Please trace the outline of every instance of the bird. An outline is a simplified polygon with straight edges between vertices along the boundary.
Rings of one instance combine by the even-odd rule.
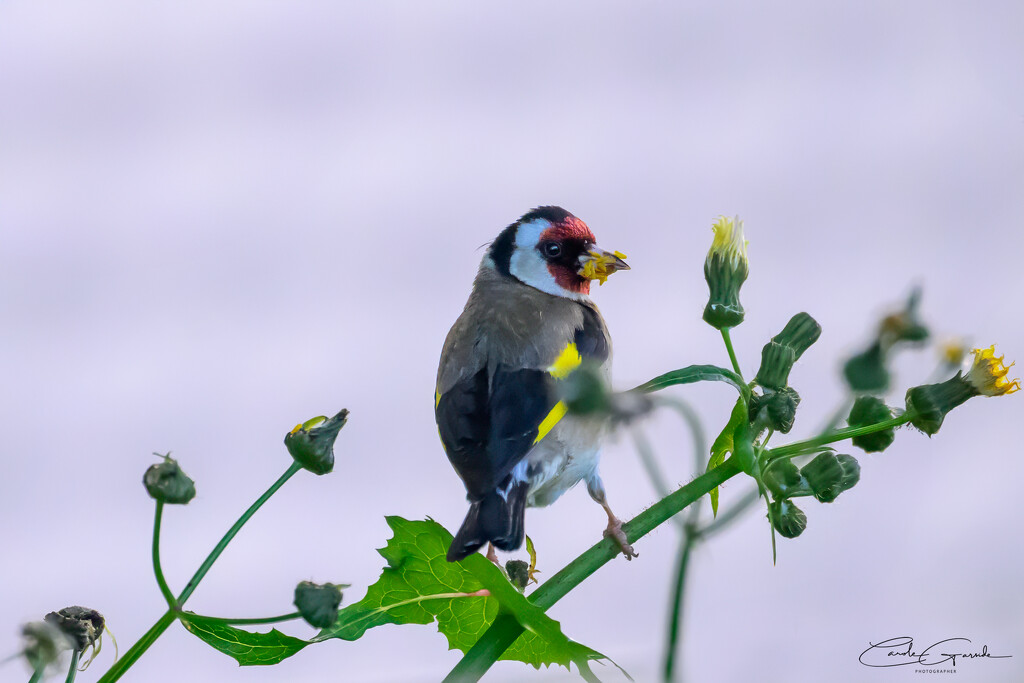
[[[461,561],[488,543],[488,557],[496,561],[494,547],[507,552],[521,548],[525,534],[525,507],[545,507],[583,480],[591,497],[603,507],[609,519],[605,535],[616,542],[628,560],[636,556],[610,506],[598,469],[601,441],[606,428],[604,419],[570,414],[559,396],[559,383],[586,362],[609,379],[613,345],[604,318],[589,296],[592,279],[602,284],[612,272],[629,269],[624,254],[602,250],[586,223],[559,206],[536,207],[502,230],[485,251],[464,310],[449,331],[442,348],[434,396],[435,416],[441,442],[450,462],[465,485],[470,508],[446,555],[448,562]]]

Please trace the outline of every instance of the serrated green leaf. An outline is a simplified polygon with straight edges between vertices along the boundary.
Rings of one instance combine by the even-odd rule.
[[[721,381],[730,384],[740,392],[741,396],[745,397],[749,395],[750,389],[735,372],[713,365],[692,365],[687,367],[669,372],[659,376],[637,387],[633,391],[648,393],[659,390],[672,385],[693,383],[700,381]]]
[[[383,624],[430,623],[436,621],[439,630],[448,640],[449,648],[467,652],[501,612],[512,614],[526,630],[500,658],[521,661],[537,667],[558,664],[568,668],[569,663],[608,658],[595,651],[571,640],[562,633],[559,623],[548,616],[515,588],[497,566],[477,553],[458,563],[449,563],[445,556],[453,536],[434,520],[410,521],[397,517],[387,517],[387,522],[395,534],[380,553],[388,562],[378,581],[369,587],[365,598],[340,610],[338,621],[314,638],[314,642],[335,638],[357,640],[369,629]]]
[[[262,665],[274,665],[302,650],[310,642],[286,635],[274,629],[267,633],[255,633],[236,628],[222,621],[186,612],[179,617],[186,629],[211,646],[235,659],[241,666]]]
[[[734,433],[736,429],[743,421],[748,419],[748,410],[745,402],[741,396],[733,408],[729,421],[712,444],[707,470],[711,470],[723,463],[728,453],[732,451],[734,446]],[[719,497],[718,486],[710,491],[709,495],[714,516],[717,516]]]

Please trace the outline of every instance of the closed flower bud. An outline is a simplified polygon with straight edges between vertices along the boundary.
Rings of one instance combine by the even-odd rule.
[[[783,330],[762,348],[762,361],[755,380],[762,386],[775,389],[781,389],[787,386],[789,374],[794,364],[807,349],[820,337],[821,327],[808,313],[801,312],[791,318]]]
[[[529,565],[526,561],[512,559],[506,563],[505,569],[511,583],[520,591],[524,591],[529,580]]]
[[[863,396],[856,399],[847,420],[850,427],[858,427],[870,425],[890,420],[893,416],[892,411],[881,399],[869,396]],[[852,438],[852,443],[866,452],[882,452],[895,440],[895,427],[884,430]]]
[[[44,622],[31,622],[23,626],[22,631],[24,642],[22,651],[33,671],[39,671],[56,662],[61,652],[75,648],[75,644],[61,629],[52,623]]]
[[[974,387],[965,381],[960,373],[945,382],[910,388],[905,397],[907,412],[911,414],[911,424],[927,434],[932,435],[938,432],[946,416],[950,411],[978,393]]]
[[[885,364],[886,362],[885,354],[880,343],[876,341],[863,353],[853,356],[844,364],[843,373],[849,387],[855,392],[878,393],[883,393],[889,388],[890,376]]]
[[[730,328],[738,325],[744,320],[744,310],[739,300],[739,291],[749,272],[749,268],[746,250],[748,245],[744,239],[742,222],[737,216],[734,220],[721,216],[713,225],[714,239],[706,259],[704,269],[705,277],[710,289],[710,297],[703,314],[703,319],[717,329]]]
[[[603,374],[597,364],[585,362],[570,374],[559,385],[560,395],[569,412],[578,415],[591,415],[599,413],[609,413],[612,409],[612,396],[607,387]]]
[[[832,453],[831,451],[822,452],[801,469],[801,473],[807,481],[815,498],[821,502],[828,503],[833,502],[842,492],[851,488],[859,481],[860,473],[860,466],[856,459],[849,455]]]
[[[197,495],[194,483],[181,469],[176,460],[172,459],[169,453],[165,456],[155,452],[154,455],[164,458],[163,462],[152,465],[146,471],[144,475],[144,484],[150,496],[156,500],[169,504],[187,504]]]
[[[307,470],[319,475],[330,473],[333,469],[335,459],[333,449],[337,435],[346,422],[349,411],[344,409],[331,418],[320,416],[298,425],[285,436],[284,442],[293,459]]]
[[[319,628],[327,628],[335,623],[343,596],[342,589],[349,585],[318,584],[308,581],[302,581],[296,587],[294,595],[294,604],[301,614],[304,620],[312,626]]]
[[[766,426],[782,433],[789,433],[794,423],[796,410],[800,401],[800,396],[795,390],[789,387],[785,387],[777,391],[770,389],[765,389],[763,395],[752,394],[749,405],[749,419],[758,427]]]
[[[806,480],[801,474],[797,466],[789,459],[784,458],[771,462],[766,468],[762,476],[762,481],[776,498],[788,498],[813,495]]]
[[[82,651],[95,644],[102,634],[104,629],[104,618],[98,611],[78,606],[71,606],[55,612],[48,613],[44,618],[46,622],[58,628],[70,641],[74,650]]]
[[[887,349],[897,343],[906,343],[915,344],[925,341],[929,336],[929,331],[920,320],[917,311],[921,296],[921,288],[914,288],[910,294],[904,309],[886,316],[879,325],[878,338],[883,347]]]
[[[805,351],[818,340],[821,334],[821,327],[807,312],[802,312],[793,316],[782,331],[771,340],[794,349],[797,361]]]
[[[796,538],[803,532],[807,524],[806,514],[796,506],[791,500],[784,499],[771,502],[768,508],[771,522],[776,531],[782,536],[788,538]]]

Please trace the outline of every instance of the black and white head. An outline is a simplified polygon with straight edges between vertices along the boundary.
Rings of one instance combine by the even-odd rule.
[[[588,299],[591,280],[596,279],[602,284],[609,274],[617,270],[629,269],[621,253],[604,251],[596,246],[596,238],[584,222],[559,206],[547,206],[534,209],[503,230],[490,246],[485,260],[500,273],[549,294],[580,300]]]

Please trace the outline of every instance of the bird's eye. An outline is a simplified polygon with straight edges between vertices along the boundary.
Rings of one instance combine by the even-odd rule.
[[[542,247],[543,254],[549,258],[556,258],[561,255],[562,251],[561,245],[555,242],[546,242]]]

